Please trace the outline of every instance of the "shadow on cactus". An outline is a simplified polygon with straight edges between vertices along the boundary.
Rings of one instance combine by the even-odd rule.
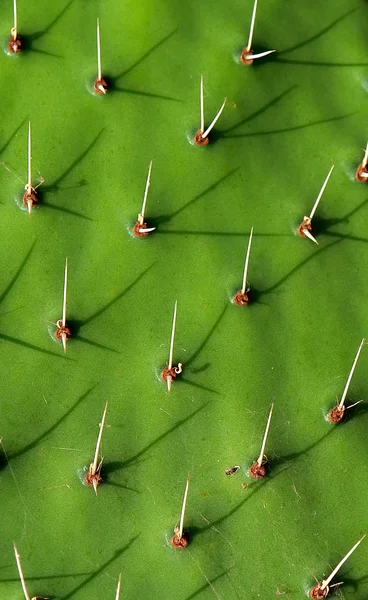
[[[48,56],[56,58],[65,58],[61,56],[35,47],[34,48],[34,43],[46,35],[50,33],[51,29],[56,25],[63,16],[74,0],[70,0],[64,7],[44,29],[30,34],[21,34],[20,36],[22,47],[22,52],[34,52]]]
[[[88,345],[107,350],[116,353],[120,353],[120,351],[95,341],[87,338],[79,333],[82,328],[96,319],[103,314],[135,287],[150,270],[154,266],[153,262],[150,266],[145,269],[126,287],[116,296],[111,300],[109,301],[90,316],[82,320],[76,320],[72,318],[68,319],[68,324],[70,328],[72,339],[76,340]]]
[[[104,473],[109,477],[110,474],[128,467],[137,465],[141,462],[140,458],[171,434],[190,420],[208,406],[209,402],[207,402],[183,419],[179,420],[171,427],[148,444],[141,450],[131,457],[122,461],[114,462],[106,462],[104,466]],[[109,482],[108,478],[107,482]]]
[[[96,384],[79,397],[73,405],[51,426],[45,430],[42,434],[38,436],[31,442],[27,444],[17,451],[5,454],[4,455],[4,460],[0,462],[1,468],[4,468],[11,461],[21,456],[37,447],[40,443],[48,439],[51,434],[71,415],[74,411],[89,395],[97,386]]]
[[[79,584],[75,587],[69,592],[61,597],[60,600],[68,600],[73,597],[78,592],[93,581],[106,570],[106,569],[126,552],[128,551],[135,542],[139,538],[141,534],[138,534],[130,539],[130,540],[126,545],[115,551],[115,553],[106,561],[102,564],[100,568],[87,577],[83,582]]]
[[[142,55],[138,60],[129,67],[116,75],[109,75],[103,76],[107,84],[107,88],[113,92],[121,92],[127,94],[136,95],[154,99],[168,100],[174,102],[182,102],[182,100],[172,97],[166,95],[149,92],[145,90],[137,90],[119,86],[119,81],[138,67],[147,58],[155,51],[169,40],[173,35],[177,33],[178,29],[176,28],[163,38]]]

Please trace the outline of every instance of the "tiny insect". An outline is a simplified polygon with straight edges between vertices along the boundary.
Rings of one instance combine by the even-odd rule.
[[[231,468],[225,470],[225,475],[228,476],[232,476],[239,471],[240,467],[241,466],[235,466]]]

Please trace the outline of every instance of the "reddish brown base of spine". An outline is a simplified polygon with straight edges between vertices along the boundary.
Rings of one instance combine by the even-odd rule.
[[[148,229],[148,226],[146,222],[143,222],[142,224],[137,221],[134,226],[132,230],[132,233],[137,237],[144,237],[148,236],[150,232],[145,232],[144,229]]]
[[[24,205],[27,209],[28,210],[29,201],[31,201],[31,204],[32,208],[36,205],[38,204],[38,200],[36,191],[34,190],[33,189],[30,193],[26,191],[23,197],[23,203]]]
[[[256,461],[251,467],[248,472],[251,477],[255,479],[259,479],[265,477],[267,473],[268,469],[268,462],[262,463],[260,467]]]
[[[339,406],[335,406],[328,414],[328,418],[331,423],[337,423],[341,422],[344,417],[345,411],[345,407],[340,408]]]
[[[364,175],[368,175],[367,165],[363,166],[362,162],[358,167],[355,173],[355,178],[358,182],[362,182],[363,183],[368,181],[368,177],[364,177]]]
[[[166,382],[169,376],[170,376],[172,381],[176,380],[177,374],[174,368],[173,367],[170,369],[167,367],[165,367],[163,371],[161,373],[161,379]]]
[[[328,596],[329,590],[328,586],[326,586],[323,590],[322,588],[322,584],[319,583],[312,588],[309,593],[309,597],[315,600],[322,600]]]
[[[183,533],[183,534],[180,538],[178,534],[176,534],[171,538],[171,542],[172,546],[176,549],[181,549],[185,548],[188,544],[188,540],[184,532]]]
[[[249,297],[247,292],[243,293],[242,290],[240,290],[234,295],[233,300],[234,304],[238,305],[239,306],[244,306],[248,304],[249,302]]]
[[[84,483],[90,487],[94,487],[94,483],[95,481],[96,487],[102,482],[102,477],[97,473],[93,475],[91,472],[88,472],[85,477],[84,479]]]
[[[193,141],[194,141],[195,144],[199,146],[205,146],[209,144],[209,138],[208,136],[204,138],[202,136],[203,132],[200,128],[196,133],[196,134]]]
[[[94,87],[93,85],[94,91],[95,93],[101,95],[105,95],[108,89],[107,81],[103,78],[99,79],[100,78],[96,78],[94,82]]]
[[[8,43],[8,48],[11,53],[18,53],[22,51],[22,44],[21,39],[17,36],[15,39],[12,35]]]
[[[305,229],[310,232],[312,232],[312,226],[309,217],[305,217],[304,219],[297,229],[297,234],[302,237],[307,237],[302,230]]]
[[[247,48],[244,48],[240,55],[240,62],[245,65],[248,66],[252,65],[254,61],[253,60],[253,59],[248,57],[251,55],[252,55],[252,50]]]
[[[55,333],[55,337],[60,341],[62,341],[62,337],[64,334],[67,340],[71,338],[71,332],[69,328],[66,326],[64,327],[59,325]]]

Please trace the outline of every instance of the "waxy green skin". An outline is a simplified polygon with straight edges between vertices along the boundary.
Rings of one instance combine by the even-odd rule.
[[[367,491],[366,405],[355,408],[346,422],[334,428],[324,417],[340,396],[359,343],[367,334],[368,188],[353,179],[367,141],[368,6],[358,1],[324,2],[259,2],[253,48],[279,50],[271,59],[245,68],[234,59],[246,43],[253,3],[236,0],[206,2],[153,0],[101,3],[18,2],[18,33],[31,37],[31,49],[18,56],[0,55],[1,96],[0,159],[10,170],[0,172],[0,280],[1,438],[9,459],[2,458],[0,502],[3,512],[0,540],[0,597],[22,599],[12,546],[17,543],[30,595],[68,600],[114,599],[119,572],[123,573],[121,598],[202,599],[216,596],[225,600],[272,598],[280,591],[289,600],[304,599],[316,576],[321,581],[368,528],[366,505]],[[366,540],[338,574],[346,600],[364,600],[368,593]],[[16,205],[26,182],[27,120],[32,120],[34,186],[42,175],[39,207],[29,216]],[[188,142],[199,126],[199,75],[204,74],[206,125],[227,96],[228,100],[210,145],[199,149]],[[102,443],[105,479],[96,494],[80,482],[93,457],[102,412],[107,399],[109,407]],[[159,375],[168,359],[172,312],[177,298],[178,310],[174,363],[183,362],[183,372],[169,395]],[[65,354],[52,335],[61,312],[65,256],[69,262],[68,322],[75,331]],[[246,471],[258,456],[270,403],[275,405],[266,451],[271,464],[267,479],[251,482]],[[331,164],[336,165],[315,217],[313,232],[320,246],[296,236],[294,231],[311,208]],[[191,477],[185,526],[192,533],[189,547],[180,553],[168,545],[178,520],[188,471]],[[100,16],[103,76],[113,78],[115,88],[100,98],[88,93],[97,69],[95,29]],[[135,239],[129,234],[141,208],[149,160],[153,163],[145,220],[158,230],[145,239]],[[241,285],[248,234],[255,227],[248,276],[251,288],[249,305],[241,309],[230,302]],[[351,402],[368,397],[367,351],[364,347],[347,397]],[[1,6],[3,46],[12,25],[12,6]],[[236,464],[242,468],[231,478],[223,472]]]

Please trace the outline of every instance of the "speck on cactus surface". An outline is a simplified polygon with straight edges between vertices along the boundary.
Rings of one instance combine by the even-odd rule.
[[[343,421],[333,425],[326,417],[341,397],[360,342],[367,334],[368,203],[364,159],[368,135],[366,120],[368,84],[368,4],[359,0],[311,1],[259,0],[251,52],[277,51],[244,66],[238,57],[247,46],[253,7],[253,0],[149,0],[118,2],[18,0],[16,23],[22,50],[12,54],[8,47],[14,12],[10,1],[0,6],[3,52],[0,57],[0,184],[0,346],[1,368],[0,425],[0,504],[3,514],[0,539],[0,599],[20,600],[23,596],[12,545],[16,542],[29,595],[64,600],[114,600],[121,572],[120,599],[237,599],[307,598],[316,581],[324,581],[352,545],[367,532],[367,349],[363,346],[347,395]],[[345,582],[329,594],[349,600],[366,600],[368,592],[366,539],[352,554],[331,583]],[[98,495],[82,482],[94,457],[102,412],[109,402],[98,459],[103,459]],[[208,127],[226,97],[226,104],[204,148],[192,143],[200,124],[200,77],[204,80],[204,126]],[[174,301],[178,302],[173,362],[183,368],[169,391],[160,374],[168,364]],[[258,456],[271,403],[274,409],[266,446],[267,476],[256,481],[247,472]],[[311,223],[317,245],[295,233],[304,216],[309,215],[331,165],[336,165]],[[188,471],[190,479],[184,526],[189,545],[177,552],[170,542],[178,525]],[[241,286],[250,228],[254,228],[248,274],[249,304],[239,307],[231,301]],[[27,151],[28,121],[32,132],[32,186],[38,193],[29,215],[23,200],[28,179]],[[65,258],[68,262],[66,354],[55,333],[62,315]],[[141,212],[150,161],[152,170],[143,222],[154,231],[140,238],[131,234]],[[92,93],[97,72],[96,19],[100,18],[101,72],[107,94]]]

